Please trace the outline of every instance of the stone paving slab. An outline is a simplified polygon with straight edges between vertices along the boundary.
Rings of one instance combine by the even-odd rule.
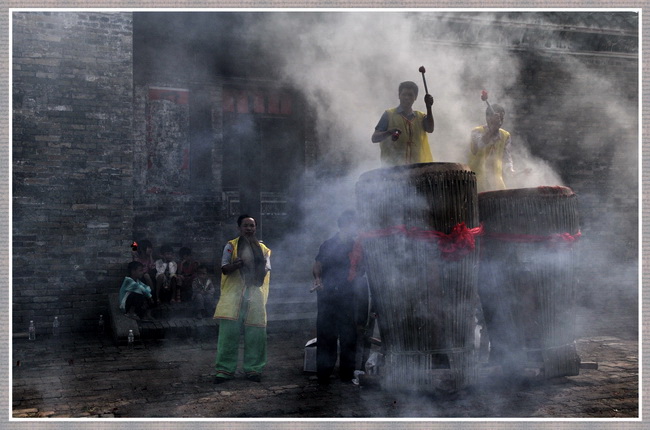
[[[12,363],[13,382],[12,397],[13,417],[18,418],[52,417],[87,418],[259,418],[486,418],[616,418],[633,419],[639,416],[638,343],[634,337],[599,336],[585,337],[578,340],[577,347],[582,360],[598,362],[598,369],[584,369],[576,376],[537,381],[504,382],[493,369],[484,366],[477,385],[457,393],[436,394],[398,393],[386,392],[368,381],[360,386],[335,380],[327,387],[318,386],[313,375],[302,371],[304,344],[315,335],[309,330],[301,332],[269,334],[268,364],[261,383],[247,381],[241,373],[235,379],[219,385],[212,384],[216,341],[178,338],[137,342],[133,349],[114,344],[110,336],[72,339],[29,341],[25,339],[14,339]]]

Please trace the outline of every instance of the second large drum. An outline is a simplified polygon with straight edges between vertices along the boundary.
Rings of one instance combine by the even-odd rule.
[[[479,193],[480,218],[485,230],[481,243],[480,281],[479,290],[491,345],[489,361],[501,365],[505,374],[521,376],[527,368],[541,370],[540,376],[548,378],[578,374],[580,361],[575,348],[575,301],[576,287],[575,264],[576,256],[575,241],[580,236],[576,194],[568,187],[537,187]]]
[[[474,236],[479,233],[476,182],[475,175],[466,165],[450,163],[426,163],[379,169],[367,172],[360,177],[356,187],[357,205],[362,232],[358,241],[363,253],[363,263],[366,267],[385,357],[381,372],[383,388],[426,390],[435,389],[459,389],[476,381],[477,373],[474,341],[478,252],[474,246]]]

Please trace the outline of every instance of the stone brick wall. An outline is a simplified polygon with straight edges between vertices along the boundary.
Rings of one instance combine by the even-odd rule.
[[[11,17],[13,24],[13,315],[13,332],[26,331],[30,319],[41,333],[49,331],[55,315],[59,317],[63,333],[95,326],[100,313],[107,314],[107,292],[116,288],[115,282],[123,277],[130,250],[133,216],[133,124],[132,21],[130,13],[68,12],[14,12]]]

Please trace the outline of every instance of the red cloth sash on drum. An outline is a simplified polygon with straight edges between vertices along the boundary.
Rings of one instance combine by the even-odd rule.
[[[582,235],[579,230],[575,235],[568,233],[558,233],[546,236],[519,234],[491,233],[493,232],[485,233],[485,236],[491,238],[503,241],[523,243],[546,242],[549,246],[566,244],[570,245],[576,242]]]
[[[464,222],[458,224],[453,227],[451,233],[447,234],[439,231],[432,231],[422,230],[415,227],[409,228],[403,225],[395,226],[384,229],[365,232],[360,234],[355,241],[352,251],[349,255],[351,265],[348,279],[353,280],[356,276],[357,267],[363,256],[363,250],[362,241],[369,238],[373,238],[384,237],[398,234],[402,234],[409,238],[420,240],[432,241],[437,241],[442,258],[448,261],[455,261],[460,259],[471,252],[475,249],[475,236],[483,234],[483,227],[468,228]]]

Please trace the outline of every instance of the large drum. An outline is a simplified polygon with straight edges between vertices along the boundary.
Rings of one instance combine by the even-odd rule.
[[[576,194],[570,189],[565,187],[540,187],[479,193],[478,197],[480,218],[485,233],[481,240],[481,256],[478,287],[490,341],[490,362],[500,364],[507,374],[520,376],[525,369],[541,370],[545,378],[578,374],[580,361],[575,348],[575,240],[580,236]]]
[[[477,363],[474,345],[475,315],[478,296],[476,290],[478,252],[474,245],[474,236],[479,233],[477,197],[475,174],[465,165],[449,163],[426,163],[378,169],[364,173],[356,185],[358,214],[362,233],[357,243],[361,245],[382,343],[384,362],[380,372],[382,387],[390,389],[455,390],[475,382],[477,375]]]

